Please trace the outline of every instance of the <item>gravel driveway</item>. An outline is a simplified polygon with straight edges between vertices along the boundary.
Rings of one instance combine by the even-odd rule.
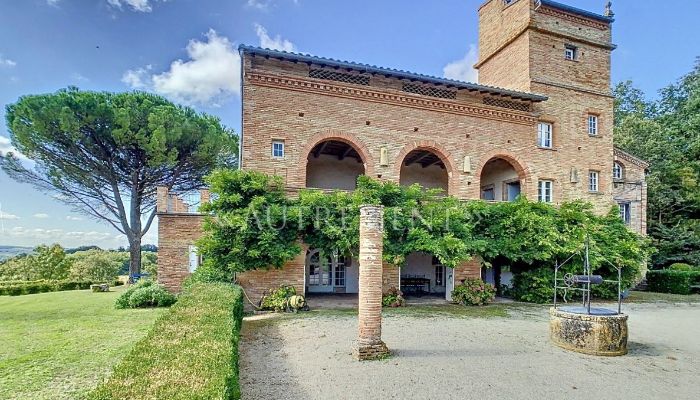
[[[563,351],[548,343],[548,316],[546,308],[511,307],[507,318],[466,318],[454,316],[427,317],[408,314],[385,316],[382,337],[394,354],[383,361],[356,362],[349,352],[358,327],[356,316],[327,312],[314,312],[292,317],[275,317],[259,320],[249,320],[244,323],[241,351],[240,374],[243,399],[584,399],[699,399],[700,393],[700,305],[683,305],[638,304],[625,307],[630,316],[630,355],[616,358],[600,358]]]

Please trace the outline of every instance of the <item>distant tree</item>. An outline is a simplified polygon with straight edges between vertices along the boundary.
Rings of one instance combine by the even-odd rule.
[[[192,109],[176,105],[159,96],[142,92],[114,93],[81,91],[76,88],[68,88],[52,94],[25,96],[6,107],[6,120],[13,146],[37,164],[31,169],[10,153],[0,158],[0,166],[11,177],[20,182],[27,182],[42,190],[55,193],[60,200],[85,214],[106,222],[127,237],[130,250],[130,273],[139,273],[141,266],[141,241],[155,217],[156,187],[163,186],[176,191],[189,191],[202,187],[204,176],[218,166],[234,166],[237,162],[237,136],[221,124],[218,118],[196,112]]]
[[[652,102],[645,100],[644,94],[629,82],[619,83],[615,89],[615,145],[650,162],[650,170],[647,178],[648,188],[649,233],[658,252],[652,258],[655,267],[663,267],[675,262],[684,262],[700,266],[700,58],[691,72],[661,91],[659,100]]]
[[[28,255],[20,255],[8,260],[0,265],[0,280],[59,280],[67,278],[71,267],[71,260],[68,259],[64,250],[60,245],[55,244],[50,246],[45,245],[41,245],[35,248],[32,254]]]
[[[72,254],[68,257],[71,262],[69,277],[71,280],[82,281],[103,282],[107,283],[116,279],[125,259],[127,261],[129,257],[128,253],[121,253],[109,251],[91,249],[86,251],[80,251]]]

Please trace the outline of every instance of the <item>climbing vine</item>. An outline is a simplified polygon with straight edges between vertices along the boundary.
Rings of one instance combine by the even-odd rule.
[[[303,190],[296,196],[287,196],[281,179],[255,172],[222,170],[215,172],[208,178],[214,201],[202,207],[208,215],[205,224],[205,236],[197,243],[204,258],[204,268],[228,280],[234,272],[256,269],[279,268],[299,254],[302,242],[310,247],[356,255],[359,244],[359,208],[364,204],[384,205],[385,226],[384,239],[384,261],[401,266],[412,251],[433,254],[446,267],[455,267],[473,257],[479,257],[488,265],[500,264],[527,270],[545,266],[552,268],[556,260],[563,260],[580,251],[587,236],[590,241],[591,266],[602,275],[609,276],[616,272],[613,265],[623,266],[628,285],[637,274],[648,254],[646,241],[626,228],[614,211],[604,216],[597,215],[590,204],[581,202],[566,203],[557,208],[523,199],[514,202],[490,204],[479,201],[462,201],[416,185],[406,187],[390,182],[383,182],[362,176],[358,180],[357,190],[350,192],[336,191],[328,193],[316,190]]]

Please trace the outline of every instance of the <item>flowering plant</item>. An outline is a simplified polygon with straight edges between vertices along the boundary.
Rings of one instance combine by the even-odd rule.
[[[466,279],[452,291],[452,298],[454,302],[465,305],[478,306],[486,305],[495,299],[496,290],[494,286],[485,282],[480,279]]]

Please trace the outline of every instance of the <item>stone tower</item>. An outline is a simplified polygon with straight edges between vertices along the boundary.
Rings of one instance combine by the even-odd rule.
[[[600,212],[607,212],[612,203],[613,117],[613,98],[610,85],[611,53],[615,47],[612,43],[612,11],[609,4],[604,16],[549,0],[489,0],[480,7],[479,45],[481,58],[476,66],[479,71],[479,84],[494,86],[546,95],[550,99],[537,106],[540,120],[552,126],[554,149],[540,149],[548,162],[541,165],[533,173],[541,179],[551,179],[561,195],[557,202],[582,198],[593,203]],[[597,174],[598,192],[589,191],[590,179]]]

